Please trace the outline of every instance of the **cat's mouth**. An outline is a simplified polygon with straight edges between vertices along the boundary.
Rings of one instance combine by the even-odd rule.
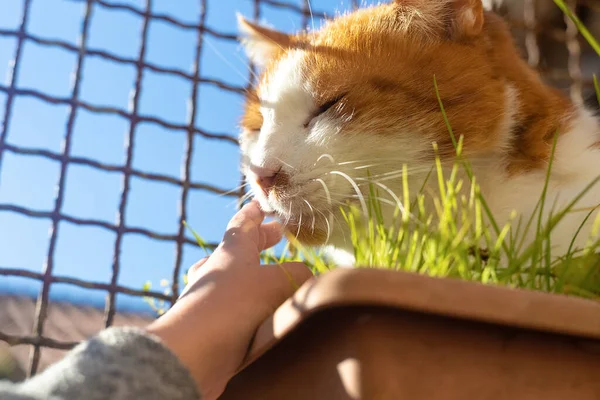
[[[305,179],[301,182],[289,180],[285,186],[274,186],[266,191],[256,182],[250,181],[254,198],[258,200],[264,213],[268,216],[280,221],[286,231],[287,235],[297,239],[301,244],[309,246],[319,246],[327,244],[335,233],[336,235],[341,228],[343,232],[343,227],[337,226],[343,219],[339,214],[339,206],[359,202],[349,192],[346,197],[340,195],[347,190],[331,185],[330,181],[320,183],[315,179]]]
[[[300,196],[272,199],[271,196],[263,196],[257,195],[256,197],[259,201],[265,215],[276,219],[282,224],[287,235],[297,239],[301,244],[309,246],[318,246],[323,245],[328,241],[334,227],[331,207],[323,204],[319,205],[312,203]]]

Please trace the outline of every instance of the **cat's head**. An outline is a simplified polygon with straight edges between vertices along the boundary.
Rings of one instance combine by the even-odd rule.
[[[261,68],[258,84],[248,96],[242,123],[241,145],[243,156],[243,170],[255,195],[265,210],[276,213],[298,239],[306,244],[319,245],[336,233],[341,218],[337,212],[341,204],[357,200],[369,190],[369,179],[379,182],[379,192],[390,199],[382,185],[395,191],[401,188],[401,166],[407,163],[410,175],[428,171],[434,157],[433,142],[437,143],[442,158],[455,156],[455,148],[441,112],[434,85],[434,75],[439,87],[439,93],[455,134],[464,136],[464,153],[472,155],[484,155],[502,151],[507,146],[506,129],[509,103],[516,101],[506,75],[521,62],[504,23],[499,17],[484,12],[481,0],[396,0],[391,3],[363,9],[329,20],[320,30],[290,35],[259,26],[240,19],[244,45],[251,60]]]

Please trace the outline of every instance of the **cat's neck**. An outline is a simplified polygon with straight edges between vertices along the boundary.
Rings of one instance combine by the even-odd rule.
[[[590,189],[590,184],[600,177],[600,125],[598,119],[589,111],[581,107],[572,107],[567,119],[564,132],[558,132],[554,156],[545,160],[534,168],[512,170],[507,167],[504,173],[499,173],[500,169],[491,164],[479,166],[477,172],[481,177],[482,191],[499,225],[507,223],[513,210],[519,214],[523,221],[527,221],[533,213],[539,213],[537,206],[549,176],[543,216],[545,221],[568,207],[571,202],[579,195],[585,193],[553,234],[553,245],[556,249],[557,254],[566,252],[572,240],[586,216],[600,204],[600,183],[593,185]],[[589,218],[576,244],[581,247],[587,239],[595,218]],[[554,135],[548,140],[544,139],[544,145],[551,154],[554,143]],[[528,239],[532,240],[533,231]]]

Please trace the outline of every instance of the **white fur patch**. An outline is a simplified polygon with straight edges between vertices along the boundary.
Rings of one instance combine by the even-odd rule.
[[[293,150],[301,146],[305,137],[303,124],[311,113],[314,107],[313,97],[302,73],[304,52],[300,50],[292,50],[278,64],[275,69],[260,88],[259,93],[261,100],[261,111],[264,120],[259,139],[251,156],[252,164],[263,167],[277,169],[283,164],[294,165],[298,164],[303,153]]]
[[[570,130],[562,135],[558,140],[548,188],[543,216],[544,225],[550,216],[563,210],[574,199],[595,179],[600,176],[600,150],[592,147],[600,138],[600,128],[596,119],[587,110],[579,109]],[[522,218],[522,226],[528,221],[532,213],[536,213],[534,221],[538,219],[535,209],[543,190],[548,169],[545,169],[502,180],[492,169],[479,179],[486,183],[485,196],[495,217],[501,225],[508,222],[510,213],[515,209]],[[595,184],[576,205],[573,210],[580,210],[568,214],[553,231],[552,238],[553,255],[558,256],[563,255],[567,252],[572,240],[587,214],[600,204],[600,184]],[[590,230],[594,222],[593,214],[581,231],[575,243],[575,248],[583,248],[589,236]],[[532,228],[527,236],[526,245],[535,239],[535,228]]]
[[[346,250],[332,246],[328,246],[324,249],[324,253],[329,262],[338,267],[345,268],[351,268],[355,266],[355,262],[356,260],[353,253],[347,250]]]

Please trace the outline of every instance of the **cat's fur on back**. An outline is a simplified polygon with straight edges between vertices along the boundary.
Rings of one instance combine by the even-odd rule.
[[[442,160],[451,163],[456,153],[441,112],[434,87],[434,76],[455,137],[464,136],[464,155],[469,158],[484,195],[499,225],[507,222],[513,209],[526,220],[534,210],[543,189],[555,133],[559,137],[546,201],[555,210],[563,208],[600,173],[600,128],[593,114],[575,106],[562,93],[544,84],[520,57],[502,18],[484,11],[480,0],[398,0],[336,17],[319,30],[289,35],[240,20],[247,53],[262,69],[259,83],[247,99],[241,138],[243,168],[254,193],[265,210],[276,213],[294,235],[307,244],[350,249],[349,235],[337,209],[347,201],[357,201],[368,194],[367,170],[387,199],[402,198],[401,166],[408,164],[410,193],[417,193],[434,161],[433,142],[437,143]],[[565,252],[586,214],[600,203],[600,185],[596,186],[577,204],[577,209],[556,228],[552,242],[558,254]],[[579,235],[578,247],[583,247],[594,220],[593,216]],[[394,207],[388,207],[385,216],[391,222]]]

